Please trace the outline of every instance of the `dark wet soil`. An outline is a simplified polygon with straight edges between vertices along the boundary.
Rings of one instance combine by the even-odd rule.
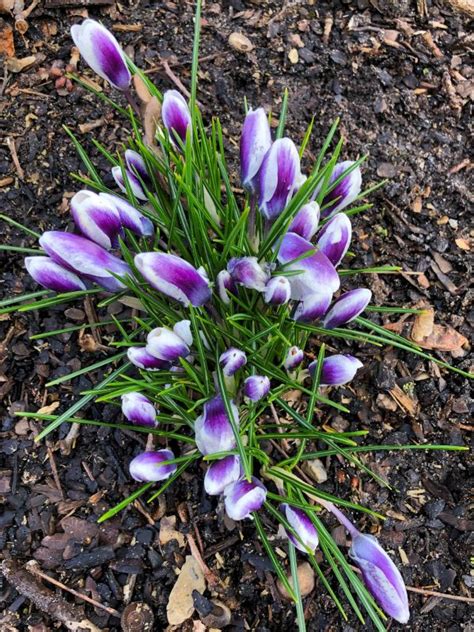
[[[371,198],[375,207],[355,220],[354,268],[388,263],[402,266],[405,274],[367,278],[377,303],[410,306],[429,303],[434,309],[437,323],[449,325],[469,339],[473,322],[469,236],[469,162],[467,132],[473,89],[472,68],[467,64],[470,41],[467,18],[444,3],[388,0],[304,3],[231,0],[206,4],[203,14],[199,98],[206,116],[221,115],[230,158],[235,158],[244,100],[278,111],[285,86],[290,93],[289,132],[300,141],[313,113],[316,121],[310,149],[315,154],[335,117],[340,117],[346,158],[369,154],[363,173],[367,186],[385,177],[388,183]],[[162,516],[177,516],[176,529],[193,536],[205,561],[221,582],[219,598],[231,608],[233,630],[295,630],[294,611],[276,592],[275,579],[251,523],[228,525],[212,499],[204,497],[200,467],[189,470],[158,504],[146,505],[141,501],[98,529],[95,519],[135,489],[127,474],[127,465],[140,439],[113,429],[82,426],[71,445],[67,423],[45,443],[33,443],[40,424],[14,414],[23,411],[62,411],[101,378],[100,368],[70,382],[46,388],[45,383],[105,358],[112,330],[105,326],[91,340],[76,332],[30,341],[30,335],[83,323],[94,317],[93,305],[79,303],[65,309],[7,315],[0,321],[0,546],[3,558],[23,564],[36,559],[42,571],[120,613],[129,602],[146,602],[154,610],[156,630],[165,630],[168,596],[188,550],[176,541],[158,543]],[[25,34],[14,33],[15,59],[35,58],[23,70],[10,58],[0,83],[0,211],[37,231],[69,225],[68,200],[79,187],[68,174],[81,171],[81,163],[62,127],[66,125],[78,134],[100,171],[107,167],[90,142],[93,135],[113,152],[126,141],[127,131],[113,112],[79,86],[70,91],[63,72],[71,61],[70,25],[89,14],[115,29],[120,41],[163,90],[175,86],[171,73],[189,87],[193,10],[191,2],[150,2],[84,8],[87,3],[43,2],[31,12]],[[468,556],[473,544],[469,494],[472,489],[472,460],[468,453],[376,453],[365,461],[393,487],[384,489],[346,463],[329,458],[324,462],[329,475],[323,489],[363,503],[389,517],[381,527],[359,518],[392,551],[408,585],[467,598],[474,584]],[[324,410],[321,421],[334,427],[369,430],[368,443],[421,442],[469,445],[472,429],[472,401],[467,380],[395,349],[357,348],[366,366],[356,383],[338,393],[352,414],[337,416]],[[411,593],[411,630],[467,630],[471,624],[467,602]],[[0,630],[58,630],[54,618],[0,576]],[[363,629],[352,617],[345,624],[320,585],[304,601],[309,631]],[[24,273],[21,257],[0,251],[1,291],[5,297],[38,289]],[[101,630],[121,630],[117,616],[83,603],[87,617]],[[2,222],[2,242],[32,247],[34,239]],[[83,412],[89,418],[117,420],[116,407],[93,405]],[[250,52],[237,52],[227,42],[232,31],[246,35],[254,46]],[[437,356],[468,371],[470,361],[465,349],[452,354],[434,351]],[[126,315],[126,307],[114,304],[98,315]],[[0,19],[0,29],[5,37],[15,21],[8,15]],[[81,604],[80,600],[50,585],[65,602]],[[188,620],[181,630],[204,630]],[[96,80],[81,62],[78,72]]]

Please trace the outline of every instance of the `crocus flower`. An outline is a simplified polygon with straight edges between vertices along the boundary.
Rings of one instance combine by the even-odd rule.
[[[304,358],[304,351],[296,346],[292,346],[288,351],[284,361],[284,368],[289,371],[293,370],[300,365]]]
[[[326,193],[321,203],[322,213],[322,217],[328,217],[342,210],[352,203],[359,194],[361,189],[361,183],[362,179],[360,169],[358,165],[349,174],[345,175],[339,183],[330,191]],[[336,164],[332,172],[329,180],[328,187],[332,185],[346,171],[354,165],[354,161],[346,161]]]
[[[222,368],[223,373],[227,378],[233,375],[241,368],[247,363],[247,358],[245,353],[241,350],[234,347],[231,347],[220,355],[219,360],[220,365]]]
[[[167,90],[164,94],[161,113],[164,125],[173,139],[175,133],[185,144],[187,131],[191,126],[191,116],[187,102],[181,94],[175,90]]]
[[[233,258],[228,262],[227,269],[235,283],[242,285],[247,288],[260,291],[264,291],[269,275],[258,262],[258,258],[251,256],[239,258]]]
[[[252,401],[255,402],[259,401],[267,395],[270,389],[270,381],[268,377],[259,375],[253,375],[245,379],[244,384],[244,395]]]
[[[260,509],[265,501],[267,492],[265,486],[253,476],[251,481],[244,480],[240,480],[226,487],[224,491],[224,502],[227,515],[235,521],[242,520],[249,517],[251,513]]]
[[[368,589],[384,611],[400,623],[407,623],[410,615],[406,588],[402,576],[392,560],[380,545],[374,536],[358,533],[352,539],[352,545],[350,551],[350,555],[362,572],[363,579]]]
[[[309,293],[304,296],[302,301],[298,304],[293,315],[293,319],[300,322],[313,322],[321,318],[328,310],[332,297],[332,292],[327,288],[321,287],[314,291]]]
[[[162,461],[167,461],[175,459],[173,452],[168,449],[154,451],[147,451],[142,453],[137,456],[130,462],[129,467],[130,474],[134,480],[142,482],[154,482],[164,480],[168,478],[176,472],[177,467],[175,463],[162,465]]]
[[[284,276],[274,276],[267,283],[264,290],[264,302],[278,305],[286,304],[290,300],[291,294],[291,288],[289,280]]]
[[[262,107],[255,110],[250,109],[245,118],[241,136],[240,147],[241,177],[243,186],[251,192],[255,191],[257,184],[258,174],[266,154],[272,145],[270,128],[267,117]]]
[[[144,278],[152,287],[168,296],[177,300],[185,305],[201,306],[210,300],[211,296],[208,279],[203,269],[196,270],[190,263],[175,255],[157,252],[149,252],[136,255],[134,260],[137,268]]]
[[[231,450],[235,447],[236,443],[235,437],[222,397],[218,395],[204,404],[204,413],[195,420],[195,436],[196,444],[201,454],[206,455]],[[238,426],[239,421],[238,410],[234,403],[231,400],[231,408],[235,425]]]
[[[119,258],[114,256],[98,245],[82,236],[60,231],[47,231],[39,238],[39,243],[54,262],[83,277],[95,282],[107,290],[116,291],[124,288],[121,281],[114,277],[111,273],[121,276],[131,273],[127,264]]]
[[[352,233],[352,228],[351,223],[347,215],[343,213],[338,213],[324,226],[318,236],[317,245],[320,252],[324,253],[334,266],[338,266],[348,249],[351,241]]]
[[[364,365],[358,359],[350,355],[334,355],[324,359],[321,375],[320,385],[332,385],[336,386],[345,384],[353,379],[358,369]],[[314,375],[317,364],[317,359],[308,366],[311,375]]]
[[[230,304],[230,300],[229,293],[236,294],[237,292],[237,288],[235,283],[230,273],[226,270],[221,270],[218,274],[216,278],[216,285],[218,294],[221,300],[226,304]]]
[[[33,256],[25,258],[25,267],[32,278],[39,284],[47,289],[57,292],[67,292],[85,290],[86,286],[80,277],[56,263],[49,257],[45,256]]]
[[[324,253],[315,249],[311,243],[295,233],[287,233],[282,240],[278,254],[278,260],[283,264],[287,270],[300,272],[289,277],[292,293],[292,299],[301,300],[310,293],[332,294],[340,287],[340,280],[334,266]],[[309,252],[313,253],[306,256],[302,256]]]
[[[146,351],[150,354],[161,360],[168,362],[175,362],[181,357],[185,358],[190,354],[190,350],[189,346],[192,342],[192,335],[190,338],[189,321],[181,321],[175,325],[173,331],[165,327],[158,327],[149,332],[147,339]],[[183,328],[187,333],[183,333]]]
[[[131,78],[123,51],[116,39],[106,28],[99,23],[91,19],[86,19],[83,23],[71,26],[71,37],[88,65],[100,76],[118,89],[125,92],[129,90]]]
[[[212,495],[218,495],[222,493],[227,486],[237,481],[242,475],[239,455],[230,455],[219,460],[213,461],[210,465],[206,473],[204,480],[204,487],[207,494]]]
[[[156,371],[170,368],[170,363],[155,357],[148,352],[145,347],[130,347],[127,351],[128,358],[131,363],[141,369],[149,371]]]
[[[71,202],[71,210],[74,221],[77,227],[84,236],[108,250],[118,245],[118,236],[122,229],[119,213],[114,206],[109,203],[106,199],[91,191],[85,190],[81,190],[72,197]]]
[[[289,227],[288,232],[292,232],[297,234],[309,241],[313,237],[317,230],[319,224],[320,214],[320,209],[318,204],[313,201],[303,206],[297,213]]]
[[[283,138],[275,141],[266,155],[259,173],[259,208],[266,219],[272,220],[279,216],[286,207],[300,180],[300,158],[295,144],[288,138]]]
[[[323,321],[323,327],[330,329],[338,327],[351,321],[364,311],[371,299],[372,293],[369,289],[359,288],[347,292],[341,295],[334,303],[326,315]]]
[[[126,419],[133,424],[144,426],[155,427],[157,424],[157,412],[152,402],[145,396],[138,392],[130,392],[121,396],[122,406],[122,412]]]
[[[154,226],[152,221],[146,217],[126,200],[118,196],[102,192],[98,195],[114,206],[118,213],[123,226],[140,236],[146,236],[154,234]]]
[[[137,152],[131,149],[127,149],[124,155],[126,164],[128,171],[130,171],[140,178],[144,183],[149,190],[152,185],[152,181],[148,172],[147,167],[145,161],[141,155]]]
[[[139,179],[132,171],[125,169],[126,176],[132,192],[137,199],[144,201],[148,200],[148,196],[143,189],[142,185]],[[113,167],[111,171],[114,179],[117,185],[123,193],[127,193],[127,190],[123,174],[122,169],[119,165]]]
[[[280,506],[280,510],[284,513],[286,519],[297,535],[297,539],[289,530],[285,529],[288,539],[301,551],[307,553],[308,549],[313,553],[319,544],[318,532],[307,514],[302,510],[285,503]]]

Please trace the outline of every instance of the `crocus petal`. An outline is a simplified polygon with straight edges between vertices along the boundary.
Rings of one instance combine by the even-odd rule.
[[[157,358],[149,353],[148,352],[145,347],[130,347],[127,351],[127,356],[131,363],[141,369],[149,371],[156,371],[170,368],[170,363]]]
[[[126,170],[126,176],[128,180],[131,190],[136,198],[140,200],[145,201],[149,199],[143,188],[138,178],[134,173],[127,169]],[[114,179],[117,185],[123,193],[127,193],[127,189],[125,183],[121,167],[117,165],[113,167],[111,171]]]
[[[237,288],[235,283],[230,273],[226,270],[221,270],[218,274],[216,278],[216,285],[218,294],[221,300],[226,304],[230,304],[230,300],[229,293],[236,294],[237,292]]]
[[[191,330],[191,320],[181,320],[176,323],[173,328],[174,333],[178,335],[188,346],[191,346],[193,342],[193,338]]]
[[[315,247],[311,243],[295,233],[287,233],[282,240],[278,254],[278,260],[285,265],[287,270],[299,271],[299,274],[289,277],[292,291],[292,299],[301,300],[308,294],[320,292],[325,294],[330,292],[334,293],[340,287],[340,280],[334,266],[323,252],[317,251],[310,255],[295,261],[309,251],[314,251]]]
[[[353,379],[358,369],[364,365],[358,359],[350,355],[335,355],[325,358],[323,361],[320,384],[323,385],[334,385],[336,386],[345,384]],[[317,365],[317,360],[310,364],[308,369],[313,376]]]
[[[71,35],[74,42],[86,62],[99,76],[108,81],[119,90],[125,91],[129,89],[131,78],[123,51],[116,39],[106,28],[99,23],[91,19],[86,19],[82,24],[78,24],[71,27]]]
[[[77,227],[83,235],[104,248],[108,250],[118,245],[118,236],[121,232],[122,228],[119,214],[115,207],[108,202],[108,201],[92,191],[82,190],[75,194],[71,200],[71,210],[74,221]]]
[[[190,351],[189,347],[181,337],[174,332],[164,327],[157,327],[148,333],[146,349],[148,353],[159,359],[169,362],[175,362],[181,357],[185,358],[189,355]]]
[[[148,283],[157,290],[179,301],[185,305],[201,306],[210,300],[211,294],[208,280],[188,262],[174,255],[156,252],[140,253],[135,256],[135,265]]]
[[[266,155],[259,173],[259,207],[266,219],[271,220],[279,216],[285,208],[294,192],[300,175],[300,158],[295,144],[288,138],[283,138],[275,141]]]
[[[56,263],[50,257],[42,256],[25,257],[25,267],[32,278],[39,284],[47,289],[57,292],[67,292],[85,290],[86,286],[80,277]]]
[[[245,379],[244,384],[244,395],[252,401],[255,402],[259,401],[267,395],[270,389],[270,381],[268,377],[259,375],[253,375]]]
[[[288,351],[284,361],[284,368],[289,371],[293,370],[300,365],[304,358],[304,351],[296,346],[292,346]]]
[[[372,293],[369,289],[359,288],[347,292],[341,295],[334,303],[326,315],[323,322],[323,327],[327,329],[338,327],[351,321],[364,311],[371,299]]]
[[[177,464],[172,464],[160,465],[164,461],[175,459],[173,452],[167,449],[157,451],[147,451],[140,454],[131,461],[129,467],[130,474],[134,480],[142,482],[152,482],[164,480],[168,478],[177,471]]]
[[[226,512],[229,517],[235,521],[242,520],[250,516],[252,512],[257,511],[261,508],[266,498],[267,491],[264,485],[257,479],[253,477],[252,481],[242,480],[235,482],[225,488],[224,493],[224,500]]]
[[[124,227],[141,236],[146,236],[154,234],[154,226],[152,221],[146,217],[126,200],[117,196],[102,192],[98,195],[107,200],[110,204],[114,206],[118,213],[122,224]]]
[[[60,231],[46,231],[39,239],[40,245],[55,262],[68,269],[94,281],[109,290],[121,289],[125,286],[110,273],[122,276],[132,273],[127,264],[119,258],[114,256],[95,243],[81,236]]]
[[[195,422],[195,436],[196,444],[201,454],[206,455],[231,450],[235,447],[236,443],[234,433],[225,408],[224,402],[221,396],[217,396],[204,404],[204,412]],[[235,424],[237,427],[239,422],[238,409],[232,401],[231,407]]]
[[[326,218],[342,210],[352,203],[359,194],[361,190],[362,177],[359,165],[348,174],[329,192],[324,197],[321,203],[322,213],[322,217]],[[354,161],[345,161],[336,164],[329,180],[328,186],[332,185],[342,174],[354,165]]]
[[[319,543],[318,533],[310,518],[304,511],[285,503],[280,506],[280,510],[284,512],[286,519],[297,535],[299,539],[296,538],[290,531],[286,530],[287,535],[290,541],[301,551],[307,553],[308,549],[314,553]]]
[[[291,286],[288,278],[281,276],[277,276],[271,278],[265,286],[264,297],[265,302],[277,305],[285,304],[290,300],[291,294]]]
[[[320,216],[320,209],[318,204],[313,201],[303,206],[297,213],[289,227],[288,232],[292,232],[297,234],[307,240],[311,240],[318,228]]]
[[[293,316],[294,320],[301,322],[312,322],[322,317],[328,310],[332,297],[332,291],[325,291],[323,287],[319,290],[308,294],[304,296],[302,301],[297,306]]]
[[[247,358],[245,353],[239,349],[231,347],[220,355],[219,362],[225,376],[229,377],[233,375],[241,368],[247,363]]]
[[[246,116],[243,127],[240,144],[241,177],[243,186],[250,191],[255,191],[257,176],[265,156],[272,144],[270,128],[267,117],[263,108],[259,108],[255,110],[250,109]]]
[[[251,256],[239,258],[233,258],[228,262],[227,269],[235,283],[242,285],[247,288],[260,291],[264,291],[267,282],[269,278],[268,272],[266,272],[258,262],[258,258]]]
[[[124,155],[127,168],[130,171],[140,178],[143,181],[147,188],[151,188],[152,181],[147,170],[146,164],[142,156],[137,152],[131,149],[127,149]]]
[[[359,533],[353,538],[350,555],[362,571],[363,579],[369,590],[384,611],[400,623],[407,623],[410,615],[407,591],[402,576],[392,560],[380,545],[375,537]]]
[[[209,466],[204,479],[204,487],[207,494],[212,495],[217,495],[222,494],[227,486],[239,480],[241,476],[241,467],[239,455],[230,455],[222,459],[214,461]]]
[[[337,267],[348,250],[351,241],[352,233],[352,228],[351,223],[347,215],[343,213],[338,213],[324,226],[318,236],[317,244],[320,251],[325,254],[335,267]]]
[[[171,137],[175,134],[185,143],[187,131],[191,126],[191,115],[187,103],[182,95],[177,90],[169,90],[164,93],[161,113],[163,122]]]
[[[122,406],[122,412],[126,419],[133,424],[144,426],[153,427],[157,426],[157,412],[152,402],[145,396],[138,392],[130,392],[121,396]]]

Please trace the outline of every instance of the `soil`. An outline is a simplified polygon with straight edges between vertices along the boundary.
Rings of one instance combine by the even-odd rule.
[[[363,177],[368,186],[386,177],[387,184],[372,196],[373,208],[355,219],[354,268],[388,263],[402,266],[404,274],[366,277],[377,304],[412,306],[423,302],[434,307],[437,324],[449,325],[468,338],[473,321],[469,252],[469,162],[466,132],[473,92],[467,17],[440,1],[415,2],[386,0],[304,3],[227,0],[206,4],[203,14],[199,96],[206,119],[217,113],[222,118],[228,154],[235,162],[244,101],[279,112],[283,88],[290,91],[288,131],[299,142],[313,113],[316,119],[310,149],[315,154],[332,121],[340,116],[346,159],[368,154]],[[68,441],[68,423],[46,442],[34,443],[40,424],[14,414],[23,411],[62,411],[102,377],[100,369],[61,385],[45,388],[47,382],[105,358],[112,330],[105,326],[88,338],[76,332],[30,341],[31,335],[85,322],[94,315],[92,303],[2,317],[0,339],[0,546],[3,558],[23,564],[35,559],[43,572],[120,613],[129,602],[146,602],[155,614],[154,630],[165,630],[168,597],[187,551],[176,539],[160,546],[158,538],[162,516],[177,516],[176,529],[183,534],[192,534],[207,564],[221,582],[219,598],[233,611],[229,630],[296,630],[293,608],[276,593],[274,576],[251,523],[230,524],[214,501],[203,494],[201,469],[196,465],[155,504],[138,503],[98,529],[96,519],[137,487],[127,476],[127,465],[142,439],[113,429],[82,426],[74,442]],[[62,126],[77,132],[99,170],[106,170],[105,162],[91,143],[93,135],[113,152],[126,143],[127,133],[117,115],[83,88],[67,84],[63,69],[73,63],[69,26],[88,15],[113,28],[126,49],[162,89],[175,87],[172,73],[189,87],[193,15],[192,2],[152,2],[97,5],[72,1],[45,0],[27,17],[28,31],[14,33],[0,85],[0,182],[1,212],[37,231],[70,225],[68,200],[79,187],[69,176],[83,167]],[[380,452],[369,455],[366,462],[392,486],[384,489],[348,464],[329,457],[325,462],[329,477],[321,488],[367,505],[389,517],[381,526],[357,516],[361,527],[377,534],[394,556],[408,585],[467,598],[474,582],[469,565],[473,523],[468,516],[473,466],[469,453]],[[470,444],[472,404],[467,380],[401,351],[357,346],[357,354],[366,364],[355,383],[337,392],[352,414],[336,416],[325,409],[321,421],[334,427],[369,430],[367,442]],[[411,593],[411,631],[467,630],[471,624],[468,602]],[[59,629],[49,610],[0,576],[1,630],[39,630]],[[370,623],[362,627],[351,615],[345,624],[319,584],[305,600],[306,623],[310,631],[373,629]],[[38,289],[23,269],[22,256],[0,251],[4,297]],[[84,606],[87,618],[102,630],[121,630],[118,617],[48,584],[60,600]],[[34,247],[34,239],[2,222],[3,242]],[[90,405],[84,416],[113,421],[118,418],[116,406]],[[468,371],[470,361],[464,349],[452,354],[433,350],[436,355]],[[233,31],[248,36],[253,50],[238,52],[227,41]],[[14,20],[6,14],[0,21],[6,49]],[[125,307],[115,304],[99,311],[101,317],[127,313]],[[180,630],[200,630],[197,613]],[[15,59],[35,58],[22,71]],[[81,61],[79,74],[97,80]],[[393,399],[396,387],[406,398]]]

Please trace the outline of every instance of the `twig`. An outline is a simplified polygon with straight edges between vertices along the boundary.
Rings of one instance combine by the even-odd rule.
[[[113,608],[106,606],[90,597],[65,585],[61,582],[42,572],[39,567],[37,561],[29,561],[26,566],[28,570],[32,573],[57,587],[68,592],[73,595],[105,611],[112,616],[120,618],[121,614]]]
[[[54,456],[54,454],[50,446],[48,444],[47,449],[48,456],[50,463],[53,477],[57,488],[61,496],[61,500],[65,500],[65,498],[60,481]]]
[[[330,36],[334,22],[333,15],[327,14],[324,21],[323,34],[322,40],[324,45],[327,46],[329,41]]]
[[[204,561],[193,537],[190,533],[187,537],[192,556],[194,557],[200,566],[205,576],[206,580],[210,587],[215,587],[220,583],[217,577],[209,568]]]
[[[190,93],[181,81],[172,70],[166,60],[162,60],[161,62],[165,73],[185,95],[190,99]]]
[[[83,608],[69,603],[60,595],[58,595],[42,585],[34,575],[25,569],[21,567],[13,560],[6,560],[1,563],[0,569],[7,580],[19,593],[32,601],[39,610],[51,616],[62,623],[67,629],[73,632],[102,632],[91,621],[86,618]]]
[[[14,139],[7,136],[6,143],[8,147],[19,179],[23,180],[25,176],[24,172],[21,166],[19,161],[15,143]]]
[[[474,604],[474,598],[448,594],[416,587],[406,586],[407,591],[428,596],[432,596],[451,600]]]

